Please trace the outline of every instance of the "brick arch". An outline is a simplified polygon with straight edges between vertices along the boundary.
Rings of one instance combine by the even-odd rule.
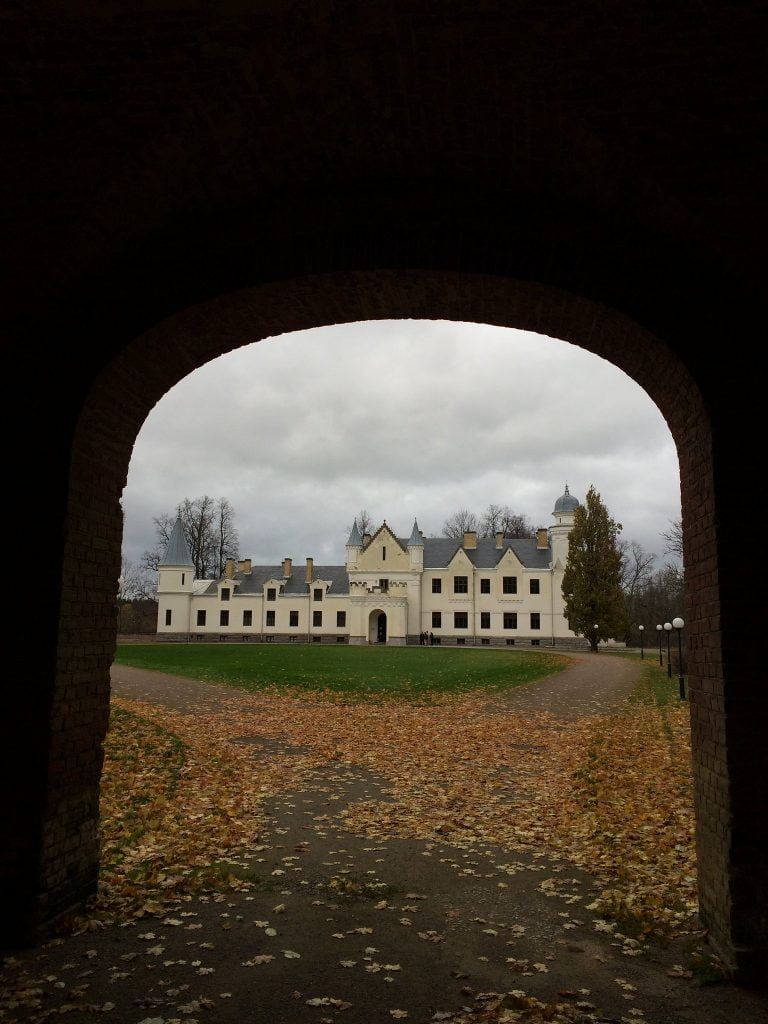
[[[676,442],[680,462],[688,592],[685,616],[690,655],[691,705],[693,715],[702,911],[719,947],[734,960],[731,929],[730,836],[721,819],[729,807],[726,734],[722,715],[722,677],[717,592],[712,583],[718,572],[709,429],[706,409],[690,373],[670,349],[627,318],[592,301],[546,287],[497,277],[458,273],[373,271],[312,276],[235,292],[192,307],[160,323],[128,345],[100,375],[85,402],[75,434],[70,471],[56,683],[51,719],[54,725],[39,876],[29,880],[39,893],[32,928],[38,929],[93,891],[98,870],[96,836],[101,747],[108,720],[110,666],[115,646],[114,595],[119,568],[122,531],[120,504],[134,441],[150,409],[184,376],[224,353],[263,338],[312,327],[372,319],[445,319],[519,328],[574,343],[614,363],[643,387],[661,410]],[[720,771],[712,771],[713,758],[720,760]],[[65,761],[67,771],[55,771]]]

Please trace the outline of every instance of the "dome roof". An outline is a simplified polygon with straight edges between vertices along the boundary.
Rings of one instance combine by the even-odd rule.
[[[567,483],[566,482],[564,494],[556,500],[554,508],[554,514],[573,513],[580,505],[579,500],[570,494]]]

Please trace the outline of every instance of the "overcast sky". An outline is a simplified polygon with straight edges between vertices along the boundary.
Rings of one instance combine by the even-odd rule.
[[[275,565],[288,555],[298,564],[310,555],[317,564],[343,564],[348,530],[358,511],[366,508],[377,527],[384,518],[399,536],[408,538],[415,518],[425,535],[440,536],[445,519],[462,507],[481,514],[490,503],[508,505],[536,526],[551,525],[553,504],[566,485],[581,502],[593,484],[614,519],[623,524],[622,538],[662,557],[664,542],[661,535],[680,514],[679,468],[675,445],[659,411],[639,385],[610,363],[569,343],[516,330],[455,322],[402,320],[353,323],[284,335],[247,346],[212,362],[182,380],[153,408],[136,441],[124,495],[124,554],[135,563],[155,542],[154,516],[172,513],[184,497],[227,497],[235,509],[241,557]]]

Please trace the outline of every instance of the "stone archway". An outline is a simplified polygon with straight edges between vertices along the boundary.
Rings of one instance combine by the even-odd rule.
[[[208,360],[247,343],[289,331],[346,320],[414,318],[465,320],[519,328],[571,341],[613,362],[637,381],[659,405],[676,442],[680,460],[688,587],[686,617],[689,644],[702,912],[717,945],[735,961],[733,933],[735,876],[744,871],[729,823],[735,804],[732,754],[723,707],[728,668],[719,627],[719,593],[712,583],[718,572],[718,544],[709,422],[705,406],[690,372],[668,347],[618,313],[550,288],[497,277],[429,272],[363,272],[317,276],[241,291],[192,308],[160,324],[125,348],[100,376],[85,403],[72,450],[64,557],[65,585],[61,602],[57,676],[50,706],[53,730],[44,803],[38,803],[39,873],[27,877],[25,910],[27,929],[35,931],[93,891],[98,867],[96,830],[101,749],[109,708],[109,670],[115,643],[113,595],[120,564],[121,523],[120,502],[133,442],[149,410],[180,377]]]

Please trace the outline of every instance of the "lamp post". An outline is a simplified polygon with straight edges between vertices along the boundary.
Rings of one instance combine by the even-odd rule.
[[[663,624],[667,635],[667,671],[668,679],[672,677],[671,663],[670,640],[672,625],[669,621]]]
[[[684,625],[684,619],[677,617],[672,620],[672,625],[677,632],[678,642],[679,666],[678,665],[679,675],[679,695],[681,700],[686,700],[682,655],[682,643],[681,638]]]
[[[644,660],[644,649],[643,644],[644,632],[644,628],[643,624],[638,626],[640,641],[640,648],[641,660]]]
[[[663,666],[662,645],[662,635],[663,626],[658,623],[656,627],[659,639],[659,666],[662,667]]]
[[[593,627],[595,632],[595,649],[598,650],[599,638],[599,625],[595,623]]]

